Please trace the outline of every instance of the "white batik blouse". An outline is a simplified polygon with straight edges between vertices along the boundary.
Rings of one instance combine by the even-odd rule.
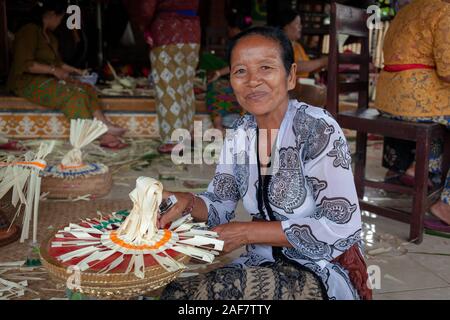
[[[237,120],[232,131],[226,136],[215,175],[210,184],[207,191],[199,195],[204,201],[208,209],[208,225],[212,227],[230,222],[233,218],[238,201],[242,199],[245,210],[255,218],[270,221],[280,221],[285,234],[292,247],[277,248],[272,246],[253,244],[247,246],[245,254],[232,263],[241,266],[257,266],[267,262],[274,262],[280,255],[309,269],[320,278],[330,299],[359,299],[357,291],[351,283],[347,270],[332,260],[354,245],[361,246],[361,216],[351,168],[351,157],[345,137],[340,127],[327,111],[291,99],[276,139],[276,147],[272,153],[272,169],[271,176],[266,185],[262,184],[261,174],[259,170],[257,126],[254,116],[246,115]],[[265,198],[260,194],[265,193]]]

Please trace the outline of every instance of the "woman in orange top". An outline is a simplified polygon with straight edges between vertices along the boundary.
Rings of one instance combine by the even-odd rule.
[[[298,12],[294,10],[288,10],[281,12],[278,16],[277,21],[275,26],[283,30],[293,45],[295,62],[297,63],[297,78],[305,78],[309,77],[310,73],[318,71],[326,67],[328,63],[328,57],[323,57],[318,59],[310,60],[303,47],[298,41],[301,38],[302,32],[301,18]]]
[[[305,51],[303,47],[298,41],[301,37],[302,33],[301,17],[297,11],[291,9],[282,12],[276,17],[275,26],[283,30],[291,42],[294,50],[294,58],[298,67],[297,74],[297,79],[302,78],[309,78],[311,73],[317,72],[324,68],[326,68],[328,63],[328,58],[326,57],[311,60]],[[291,93],[291,97],[315,106],[324,106],[326,99],[326,92],[324,86],[300,84],[297,80],[296,86]]]
[[[441,123],[450,129],[450,0],[413,0],[411,3],[402,8],[392,22],[385,39],[384,48],[385,67],[381,73],[377,85],[376,106],[385,116],[403,121],[424,122],[434,122]],[[432,213],[450,226],[450,176],[447,175],[446,185],[441,197],[430,209]],[[439,164],[440,152],[433,152],[430,158],[431,172],[440,175]],[[398,158],[404,158],[404,154],[399,156],[397,151],[403,143],[399,141],[398,145],[385,146],[385,150],[387,149]],[[414,163],[406,170],[406,175],[412,178],[414,174]],[[432,150],[440,150],[435,145]]]

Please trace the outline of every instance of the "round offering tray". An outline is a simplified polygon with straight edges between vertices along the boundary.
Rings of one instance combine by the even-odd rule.
[[[139,278],[132,272],[125,272],[126,261],[109,272],[104,273],[100,272],[103,265],[97,262],[96,267],[85,271],[80,271],[74,266],[73,259],[64,264],[56,259],[56,253],[61,254],[50,245],[56,240],[58,231],[53,233],[42,242],[40,252],[42,264],[48,271],[52,279],[56,282],[65,284],[68,288],[76,292],[79,292],[87,296],[105,299],[128,299],[144,294],[162,287],[174,280],[184,269],[180,269],[172,272],[168,272],[149,255],[144,257],[144,278]],[[187,263],[190,257],[181,253],[171,251],[169,256],[180,263]],[[72,250],[79,249],[71,247]]]

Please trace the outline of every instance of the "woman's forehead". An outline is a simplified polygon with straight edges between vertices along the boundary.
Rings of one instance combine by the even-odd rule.
[[[281,58],[281,49],[279,43],[273,39],[264,36],[258,35],[251,35],[240,39],[232,51],[231,60],[241,59],[247,57],[248,54],[252,52],[258,52],[258,55],[262,58]]]

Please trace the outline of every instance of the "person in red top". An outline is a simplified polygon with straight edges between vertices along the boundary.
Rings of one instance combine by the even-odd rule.
[[[183,1],[171,0],[123,0],[129,12],[130,19],[135,21],[150,47],[150,57],[152,69],[152,76],[154,80],[156,89],[156,109],[158,114],[160,135],[163,144],[157,149],[162,153],[170,153],[176,144],[172,139],[172,134],[175,129],[186,129],[193,132],[193,119],[195,112],[195,99],[193,87],[196,68],[198,64],[201,34],[199,17],[197,15],[199,0],[187,0]]]

